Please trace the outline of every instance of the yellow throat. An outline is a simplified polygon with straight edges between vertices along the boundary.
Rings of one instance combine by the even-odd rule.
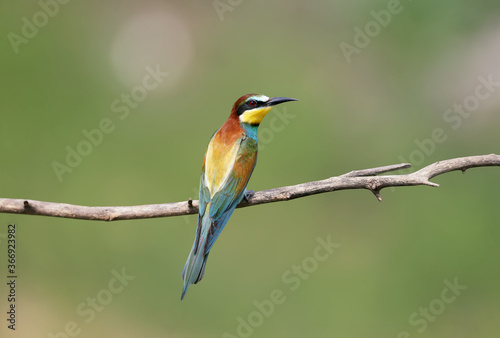
[[[241,122],[247,123],[253,125],[257,125],[261,123],[263,119],[267,114],[273,107],[263,107],[257,108],[250,110],[245,111],[239,118]]]

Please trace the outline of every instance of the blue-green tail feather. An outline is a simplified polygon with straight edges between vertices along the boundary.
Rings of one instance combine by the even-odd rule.
[[[220,192],[216,194],[203,210],[204,212],[203,217],[199,218],[197,229],[196,238],[186,263],[182,272],[184,283],[181,299],[182,300],[191,284],[195,284],[203,278],[207,259],[211,248],[223,229],[238,203],[243,199],[244,193],[243,191],[232,200],[225,192]],[[212,205],[216,207],[213,210]],[[212,211],[217,209],[217,212]]]
[[[198,283],[203,278],[205,270],[206,263],[208,256],[208,252],[205,253],[205,249],[207,241],[207,235],[211,224],[211,220],[207,214],[201,221],[201,231],[197,234],[192,248],[188,258],[182,271],[182,277],[184,281],[183,292],[182,290],[181,300],[183,299],[190,285]]]

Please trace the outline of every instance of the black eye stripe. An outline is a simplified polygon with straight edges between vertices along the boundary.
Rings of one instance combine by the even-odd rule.
[[[249,109],[253,109],[258,107],[262,105],[262,102],[255,100],[251,100],[247,102],[246,105],[248,108]]]
[[[264,105],[266,103],[254,99],[250,99],[252,100],[249,100],[244,103],[238,108],[237,113],[239,115],[243,114],[245,111],[253,109],[258,108]]]

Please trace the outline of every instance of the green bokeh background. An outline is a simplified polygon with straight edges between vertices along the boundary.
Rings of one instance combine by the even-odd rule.
[[[256,191],[330,177],[353,170],[409,161],[417,168],[442,159],[498,152],[500,93],[497,89],[466,118],[453,113],[455,123],[444,121],[444,112],[474,93],[479,77],[500,80],[500,4],[496,1],[400,1],[401,11],[347,62],[339,46],[342,42],[354,44],[355,30],[375,19],[370,12],[386,9],[389,1],[221,1],[231,8],[219,16],[211,1],[72,1],[59,6],[58,12],[15,52],[7,34],[21,34],[24,16],[30,21],[42,9],[37,2],[8,2],[1,5],[0,90],[1,198],[25,198],[85,205],[131,205],[183,201],[196,195],[202,158],[210,136],[226,119],[233,101],[250,91],[273,96],[291,96],[301,101],[278,106],[261,124],[262,148],[249,188]],[[63,331],[68,322],[77,322],[80,337],[223,337],[226,332],[238,337],[238,319],[259,318],[254,303],[269,299],[272,290],[281,289],[287,299],[253,328],[252,337],[493,337],[499,333],[500,272],[499,168],[484,168],[447,174],[433,179],[441,188],[411,187],[383,190],[380,204],[369,191],[343,191],[237,210],[212,251],[203,282],[191,287],[184,302],[179,301],[182,285],[180,274],[194,237],[196,216],[105,223],[0,213],[1,313],[7,312],[6,232],[9,221],[18,225],[18,330],[8,331],[3,313],[0,330],[2,337],[49,337]],[[85,138],[81,131],[95,129],[103,118],[111,119],[115,127],[60,183],[52,167],[54,161],[65,163],[66,146],[74,148]],[[110,104],[142,83],[145,67],[158,65],[170,75],[121,121]],[[281,279],[288,270],[314,254],[318,237],[341,245],[294,290]],[[89,297],[95,297],[122,268],[135,278],[88,322],[75,309]],[[468,288],[444,309],[438,308],[444,281],[455,281]],[[426,327],[409,323],[411,315],[432,304],[439,314],[426,321]],[[436,128],[443,129],[446,140],[429,146],[429,140]],[[430,148],[424,154],[416,144],[424,141]],[[277,117],[290,116],[285,123]]]

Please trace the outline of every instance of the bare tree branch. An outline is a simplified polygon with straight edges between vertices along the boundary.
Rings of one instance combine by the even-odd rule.
[[[436,162],[410,174],[375,176],[379,174],[411,167],[411,164],[399,164],[349,172],[343,175],[321,180],[256,192],[240,203],[237,208],[281,201],[286,201],[298,198],[331,191],[351,189],[367,189],[373,192],[379,201],[381,201],[380,191],[387,187],[425,185],[436,187],[440,185],[429,181],[432,177],[452,171],[459,170],[463,172],[469,168],[491,166],[500,166],[500,155],[492,154],[488,155],[463,157]],[[177,216],[198,213],[198,201],[189,199],[188,201],[174,203],[128,206],[93,207],[22,199],[12,199],[0,198],[0,213],[13,213],[78,219],[107,221]]]

